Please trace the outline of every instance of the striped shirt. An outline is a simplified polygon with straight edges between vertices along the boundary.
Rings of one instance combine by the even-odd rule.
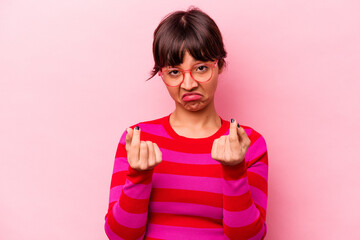
[[[247,126],[242,126],[251,140],[251,144],[247,151],[243,162],[235,166],[225,166],[211,158],[211,152],[213,140],[229,133],[230,122],[222,119],[222,124],[216,133],[209,137],[203,138],[188,138],[178,135],[169,125],[169,116],[150,121],[142,122],[131,127],[139,126],[141,130],[140,138],[143,142],[147,140],[157,143],[162,153],[162,162],[152,170],[140,171],[131,168],[128,163],[125,147],[126,130],[122,135],[116,152],[110,190],[109,207],[105,219],[105,231],[109,239],[113,240],[124,239],[252,239],[263,239],[266,234],[266,222],[268,163],[267,152],[265,140],[258,132]]]

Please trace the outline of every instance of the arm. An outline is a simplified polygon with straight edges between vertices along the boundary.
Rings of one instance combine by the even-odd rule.
[[[223,213],[223,218],[224,232],[229,239],[254,239],[263,239],[266,234],[266,225],[267,187],[268,165],[268,158],[265,140],[259,133],[252,131],[250,138],[252,143],[248,149],[248,153],[249,158],[247,162],[243,161],[239,164],[235,166],[227,166],[223,165],[223,204],[224,208]]]
[[[150,141],[140,141],[140,131],[129,129],[130,135],[124,132],[118,145],[115,160],[113,173],[111,183],[109,205],[108,212],[105,218],[105,230],[109,239],[142,239],[144,235],[146,228],[149,200],[152,184],[153,167],[161,161],[157,156],[155,160],[155,154],[154,147]]]
[[[266,226],[265,222],[267,199],[267,186],[268,164],[266,144],[264,139],[257,131],[252,130],[249,137],[243,128],[236,124],[236,121],[232,120],[229,131],[229,135],[225,135],[214,141],[212,151],[212,157],[222,164],[223,198],[223,222],[224,232],[228,239],[252,239],[254,240],[263,239],[266,233]]]

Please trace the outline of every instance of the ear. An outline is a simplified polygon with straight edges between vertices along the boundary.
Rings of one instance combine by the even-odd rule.
[[[221,74],[223,71],[224,67],[223,65],[220,69],[219,67],[218,74]]]
[[[225,61],[222,61],[222,64],[221,69],[218,64],[218,74],[221,74],[222,73],[224,69],[226,64],[225,65]]]

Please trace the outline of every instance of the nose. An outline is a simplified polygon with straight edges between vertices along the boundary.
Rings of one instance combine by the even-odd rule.
[[[181,89],[182,88],[186,90],[190,90],[197,87],[198,86],[198,82],[192,78],[191,73],[189,72],[184,72],[184,79],[181,85]]]

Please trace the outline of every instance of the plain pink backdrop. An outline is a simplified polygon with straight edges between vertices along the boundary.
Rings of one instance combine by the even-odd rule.
[[[333,0],[229,1],[156,1],[85,0],[69,1],[41,0],[35,1],[1,0],[0,5],[0,184],[0,239],[12,240],[79,239],[93,240],[106,239],[103,227],[107,209],[109,189],[114,157],[119,138],[126,127],[141,121],[162,117],[173,110],[174,105],[159,77],[145,83],[153,64],[151,48],[153,31],[164,15],[178,9],[186,10],[191,4],[200,7],[216,21],[222,32],[228,54],[228,67],[221,77],[216,97],[218,113],[226,119],[235,118],[242,124],[250,126],[261,133],[267,141],[270,167],[267,222],[268,226],[267,240],[338,239],[360,239],[359,206],[360,199],[359,180],[360,87],[360,2],[356,0],[337,1]]]

